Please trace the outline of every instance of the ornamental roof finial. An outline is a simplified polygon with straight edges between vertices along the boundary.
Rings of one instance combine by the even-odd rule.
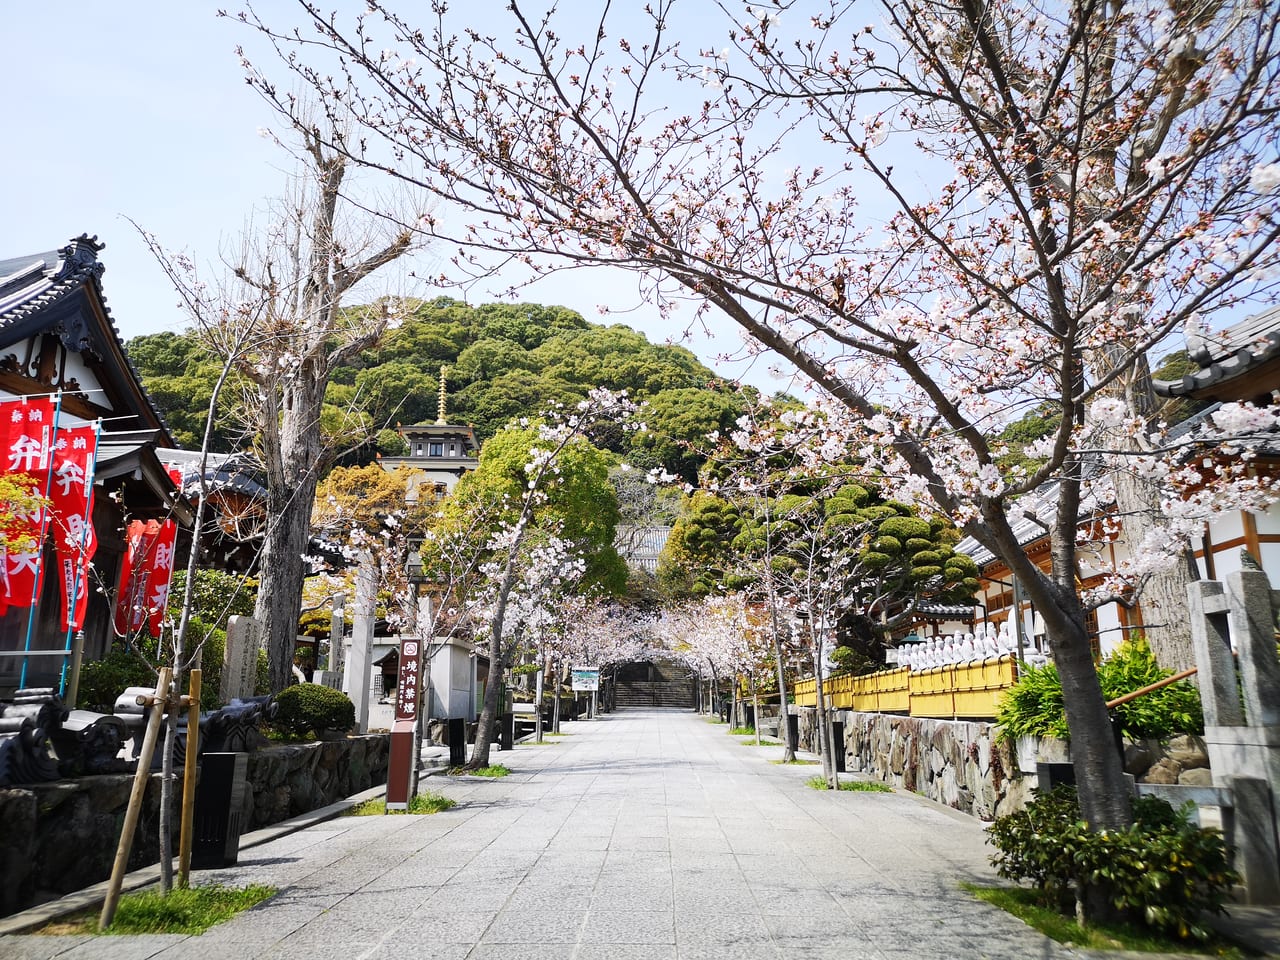
[[[438,418],[435,425],[446,425],[448,421],[446,418],[446,375],[448,370],[447,366],[442,365],[440,369],[440,379],[438,399]]]

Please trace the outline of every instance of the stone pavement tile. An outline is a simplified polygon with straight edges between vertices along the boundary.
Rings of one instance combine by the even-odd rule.
[[[677,960],[676,948],[672,945],[656,944],[592,944],[584,943],[579,945],[573,960]],[[731,960],[731,958],[721,957],[721,960]]]
[[[575,945],[566,943],[541,943],[534,945],[526,943],[483,943],[475,946],[466,956],[468,960],[575,960]],[[410,960],[402,955],[393,960]]]
[[[556,837],[552,850],[557,852],[570,851],[608,851],[610,843],[610,835],[591,835],[569,832]]]
[[[611,853],[616,851],[667,852],[671,849],[671,841],[668,837],[662,836],[618,834],[613,838],[610,848]]]
[[[771,941],[766,940],[761,942],[752,944],[742,943],[734,945],[731,952],[726,952],[723,947],[700,944],[677,944],[677,960],[752,960],[783,960],[783,955]],[[797,955],[796,960],[803,955]]]
[[[675,944],[673,913],[668,911],[642,912],[634,910],[597,908],[593,906],[587,917],[580,938],[582,943],[611,944]]]
[[[217,925],[200,936],[201,940],[210,943],[237,943],[272,942],[285,937],[324,914],[324,908],[317,904],[281,905],[276,907],[272,900],[263,904],[239,914],[227,922]]]
[[[394,931],[397,938],[410,943],[426,942],[433,943],[477,943],[493,922],[496,913],[487,911],[440,914],[432,913],[427,907],[410,915],[403,924]]]
[[[83,942],[92,939],[91,935],[60,936],[18,935],[0,936],[0,956],[8,960],[49,960],[62,954]]]
[[[769,915],[762,918],[775,942],[810,940],[818,942],[843,942],[856,943],[865,939],[865,928],[859,923],[846,916],[842,917],[836,916],[821,917],[800,913],[789,915]]]
[[[571,943],[576,942],[588,911],[585,905],[574,909],[561,908],[542,910],[528,908],[508,909],[499,914],[485,932],[483,938],[483,943],[522,943],[526,944]]]
[[[861,922],[863,918],[844,901],[822,894],[787,895],[771,897],[761,897],[757,890],[757,910],[762,917],[783,917],[793,915],[804,915],[828,921],[838,921],[850,917]]]
[[[186,935],[140,935],[136,936],[95,936],[58,955],[58,960],[143,960],[161,953],[164,949],[191,939]]]
[[[753,944],[770,941],[771,933],[763,920],[757,916],[746,914],[731,915],[721,914],[706,914],[692,917],[677,913],[676,924],[676,943],[681,946],[699,944],[711,946],[719,945],[723,948],[725,956],[735,955],[737,946],[744,944]]]
[[[610,911],[672,911],[674,907],[674,894],[669,888],[646,888],[635,891],[616,890],[594,891],[590,905],[593,910]]]
[[[451,883],[442,887],[425,901],[418,910],[434,914],[485,911],[495,913],[504,905],[511,895],[512,890]]]
[[[755,898],[750,889],[743,884],[735,882],[700,884],[677,883],[672,887],[673,899],[678,909],[687,912],[704,905],[709,912],[728,913],[750,912],[755,913],[759,912]]]
[[[357,912],[339,913],[335,911],[326,913],[291,933],[286,937],[282,934],[279,940],[293,942],[324,943],[348,941],[377,942],[390,924],[395,925],[395,921],[386,916],[372,916]]]
[[[571,909],[588,906],[592,898],[592,888],[588,885],[569,885],[546,883],[532,883],[526,882],[517,887],[503,906],[507,910],[528,909],[547,909],[558,908]]]

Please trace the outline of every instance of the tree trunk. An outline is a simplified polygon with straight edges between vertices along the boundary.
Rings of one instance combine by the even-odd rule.
[[[1142,616],[1141,634],[1147,641],[1159,665],[1176,672],[1196,666],[1187,611],[1187,586],[1198,578],[1198,571],[1189,550],[1183,550],[1181,555],[1150,576],[1137,598]],[[1123,518],[1123,536],[1131,551],[1137,552],[1160,515],[1160,493],[1156,486],[1126,471],[1119,471],[1113,477],[1118,515]],[[1133,630],[1126,638],[1137,633]]]
[[[254,615],[263,625],[269,665],[270,689],[276,694],[291,684],[293,652],[296,640],[305,571],[303,557],[307,550],[315,485],[314,477],[284,489],[273,487],[269,492],[269,515],[273,519],[265,537],[260,564],[258,592]]]
[[[772,627],[772,640],[775,658],[779,699],[779,738],[784,745],[783,764],[794,762],[796,746],[789,720],[784,653],[779,628],[777,609],[777,598],[770,584],[770,603]]]
[[[490,765],[490,750],[498,714],[498,704],[503,666],[501,655],[501,639],[491,636],[489,647],[489,673],[481,713],[478,719],[476,737],[471,757],[467,765],[469,769],[478,769]]]

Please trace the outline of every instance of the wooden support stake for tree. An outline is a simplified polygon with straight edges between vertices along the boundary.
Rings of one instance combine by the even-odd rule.
[[[189,673],[189,703],[180,834],[178,887],[183,888],[189,887],[189,879],[192,845],[192,833],[194,813],[197,751],[199,744],[199,723],[202,673],[198,667]]]
[[[149,698],[139,697],[139,703],[146,704],[149,700],[151,708],[141,751],[137,759],[137,769],[108,888],[98,925],[100,931],[105,930],[114,918],[144,796],[161,720],[164,714],[172,672],[168,666],[160,669],[155,694]]]

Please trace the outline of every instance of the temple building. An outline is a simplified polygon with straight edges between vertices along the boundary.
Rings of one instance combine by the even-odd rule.
[[[436,499],[448,493],[463,474],[476,469],[478,465],[479,445],[471,426],[449,424],[446,414],[446,367],[441,367],[438,406],[439,415],[435,422],[398,427],[398,431],[406,443],[407,452],[401,456],[380,458],[380,464],[390,473],[403,466],[412,471],[406,496],[407,503],[416,503],[425,495],[430,499]]]
[[[149,398],[115,328],[102,289],[104,266],[97,256],[105,246],[86,233],[57,250],[0,260],[0,401],[53,395],[57,397],[59,430],[101,421],[91,522],[97,540],[82,639],[84,660],[101,658],[113,643],[112,606],[125,544],[123,531],[128,520],[172,520],[189,527],[193,515],[156,450],[174,445],[163,418]],[[20,685],[59,687],[71,640],[64,629],[51,533],[43,545],[44,574],[35,607],[12,606],[0,618],[0,695]]]

